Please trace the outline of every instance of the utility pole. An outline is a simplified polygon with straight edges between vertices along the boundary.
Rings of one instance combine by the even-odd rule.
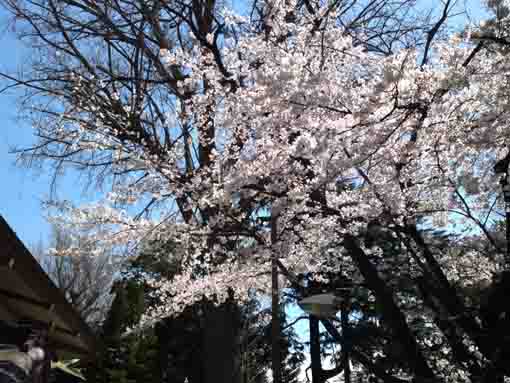
[[[271,217],[271,234],[272,256],[271,263],[272,285],[271,291],[272,295],[272,361],[273,383],[281,383],[281,364],[280,341],[280,326],[279,297],[278,274],[278,255],[275,247],[277,240],[277,215],[272,208]]]

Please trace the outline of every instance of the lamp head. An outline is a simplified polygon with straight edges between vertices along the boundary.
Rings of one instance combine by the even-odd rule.
[[[334,316],[339,310],[341,299],[333,294],[329,293],[324,294],[319,294],[310,296],[305,298],[298,302],[299,306],[307,313],[321,318],[328,318]]]

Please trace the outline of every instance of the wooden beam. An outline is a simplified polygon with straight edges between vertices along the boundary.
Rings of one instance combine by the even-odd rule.
[[[0,288],[0,296],[3,296],[9,299],[11,299],[24,302],[32,305],[44,308],[49,310],[51,308],[51,304],[49,302],[45,302],[29,297],[13,292],[6,290]]]
[[[8,266],[13,265],[12,270],[20,277],[24,280],[28,287],[46,300],[50,301],[54,306],[55,314],[65,322],[71,328],[79,332],[81,341],[87,346],[89,353],[93,354],[98,346],[98,340],[84,321],[68,301],[63,294],[48,276],[37,261],[30,253],[1,215],[0,218],[0,249],[6,249],[0,252],[0,266]],[[46,304],[46,302],[37,301],[37,304]],[[12,265],[12,259],[14,259],[14,264]],[[31,300],[33,298],[23,297]]]

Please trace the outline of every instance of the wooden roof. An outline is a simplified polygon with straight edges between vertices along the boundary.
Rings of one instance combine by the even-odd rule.
[[[50,340],[58,353],[70,354],[82,357],[91,356],[96,348],[96,340],[90,329],[80,316],[67,301],[61,291],[51,280],[34,257],[30,253],[0,214],[0,320],[7,321],[16,321],[25,320],[43,322],[51,325]]]

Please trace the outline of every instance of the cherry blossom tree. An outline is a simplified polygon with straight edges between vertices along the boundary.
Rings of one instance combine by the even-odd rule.
[[[384,382],[474,381],[494,382],[509,373],[503,364],[509,346],[499,338],[505,326],[506,306],[497,304],[470,309],[458,290],[488,279],[506,269],[504,246],[494,237],[493,225],[502,218],[504,207],[493,166],[508,153],[508,114],[507,15],[503,1],[492,4],[496,16],[483,26],[467,26],[463,33],[444,36],[444,26],[455,5],[447,0],[430,19],[416,20],[411,2],[383,1],[364,2],[256,1],[247,16],[217,2],[69,1],[30,2],[3,0],[20,22],[20,34],[34,41],[35,53],[27,77],[3,76],[27,90],[23,111],[31,120],[40,143],[19,153],[21,158],[50,161],[58,172],[68,164],[88,173],[110,190],[95,204],[77,207],[68,202],[52,202],[56,224],[95,231],[94,239],[107,247],[135,250],[141,241],[171,238],[183,250],[179,276],[151,281],[167,301],[145,316],[147,321],[176,314],[205,297],[221,303],[232,297],[242,301],[252,292],[268,293],[271,256],[276,251],[283,282],[305,296],[308,288],[296,275],[328,271],[347,276],[352,283],[362,285],[380,306],[379,314],[397,340],[407,363],[397,370],[386,369],[377,355],[351,350],[351,356]],[[490,249],[490,256],[474,248],[460,259],[436,244],[423,228],[439,228],[445,219],[481,236]],[[387,257],[379,239],[387,237],[399,245],[397,250]],[[269,217],[278,217],[277,241],[270,242]],[[321,321],[340,344],[345,340],[331,321]],[[426,323],[427,331],[418,332],[414,322]],[[400,287],[403,279],[413,286],[408,292]],[[495,282],[493,298],[505,286]]]

